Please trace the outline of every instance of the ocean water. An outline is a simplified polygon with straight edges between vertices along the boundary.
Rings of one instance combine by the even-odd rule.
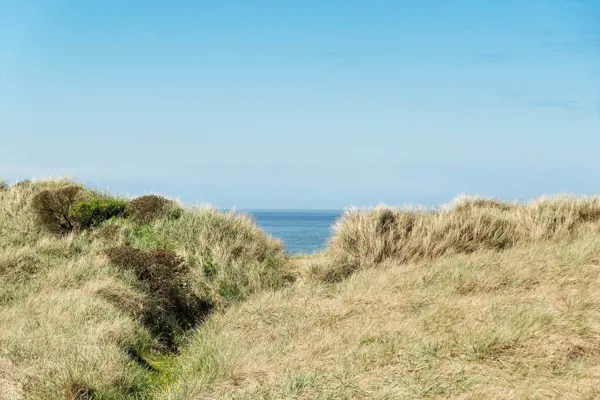
[[[331,235],[331,230],[333,223],[341,216],[341,211],[315,211],[311,210],[303,211],[278,211],[250,210],[245,212],[253,216],[258,225],[269,234],[283,240],[288,254],[292,255],[301,253],[308,254],[322,250],[326,247]]]

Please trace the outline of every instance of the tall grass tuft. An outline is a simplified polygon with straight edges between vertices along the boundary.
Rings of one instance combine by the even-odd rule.
[[[371,267],[386,262],[403,263],[423,259],[431,259],[459,253],[470,253],[481,250],[500,250],[520,244],[545,240],[568,239],[590,230],[598,230],[597,223],[600,219],[600,198],[579,198],[568,196],[561,196],[554,198],[543,198],[526,204],[504,203],[495,200],[462,197],[440,210],[413,210],[393,208],[382,206],[372,209],[348,209],[335,225],[329,252],[331,256],[331,268],[326,269],[324,279],[334,281],[339,280],[358,269]]]

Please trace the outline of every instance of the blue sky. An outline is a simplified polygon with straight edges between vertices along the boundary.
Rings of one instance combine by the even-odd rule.
[[[433,206],[447,201],[460,192],[512,199],[523,199],[561,192],[600,194],[600,2],[593,0],[513,0],[486,2],[472,0],[286,1],[131,1],[0,0],[0,175],[11,180],[65,174],[115,192],[132,195],[151,191],[175,196],[188,203],[208,202],[221,207],[256,208],[338,208],[355,205],[420,203]]]

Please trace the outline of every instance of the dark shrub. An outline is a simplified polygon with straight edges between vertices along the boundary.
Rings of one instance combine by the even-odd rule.
[[[71,216],[71,209],[83,187],[76,185],[70,185],[61,188],[51,189],[45,189],[36,194],[33,198],[32,203],[32,208],[35,214],[39,224],[52,233],[62,234],[71,231],[75,226]]]
[[[134,199],[129,203],[126,211],[129,218],[140,224],[146,224],[157,218],[168,214],[174,218],[179,218],[181,215],[181,210],[176,208],[174,202],[166,198],[156,195],[151,194],[138,197]]]
[[[99,197],[77,201],[71,208],[70,217],[71,221],[80,228],[90,228],[99,226],[102,222],[124,215],[127,204],[125,200],[97,196]]]
[[[9,189],[10,187],[7,181],[3,179],[0,178],[0,191],[4,191]]]
[[[143,323],[154,334],[158,336],[160,342],[172,351],[176,350],[174,336],[179,331],[193,328],[207,315],[211,308],[210,304],[193,293],[187,281],[188,269],[182,258],[172,251],[164,249],[143,250],[127,245],[109,249],[105,252],[111,263],[132,270],[145,285],[150,295],[150,302],[143,317]]]

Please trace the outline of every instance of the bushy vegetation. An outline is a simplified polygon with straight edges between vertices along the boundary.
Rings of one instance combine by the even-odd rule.
[[[113,265],[120,266],[131,269],[139,280],[144,283],[148,301],[143,314],[142,322],[170,352],[177,350],[176,338],[177,334],[195,327],[207,315],[211,308],[211,304],[196,293],[189,279],[189,268],[184,264],[184,260],[174,252],[164,249],[144,250],[125,245],[107,249],[106,254]]]
[[[32,200],[32,207],[41,226],[46,229],[51,233],[62,234],[72,231],[75,227],[75,223],[71,216],[71,211],[72,207],[83,188],[78,185],[71,185],[54,189],[45,189],[36,194]]]
[[[397,209],[381,206],[371,210],[349,209],[335,225],[330,250],[332,262],[330,268],[324,270],[324,279],[331,281],[342,279],[358,269],[376,266],[386,262],[402,263],[424,259],[432,259],[460,253],[470,253],[482,250],[501,250],[517,245],[549,240],[569,239],[591,230],[597,232],[600,219],[600,198],[579,198],[564,196],[555,198],[542,199],[526,204],[502,203],[494,200],[461,198],[440,210],[425,210]]]
[[[69,185],[42,189],[33,196],[31,206],[41,227],[54,234],[66,234],[76,229],[80,230],[94,228],[111,219],[123,216],[127,205],[127,201],[100,194],[86,189],[82,185]]]
[[[9,189],[10,187],[7,181],[1,178],[0,179],[0,191],[4,191]]]
[[[104,196],[91,196],[91,198],[79,200],[73,204],[70,210],[70,218],[77,227],[81,229],[87,229],[100,226],[103,223],[113,218],[117,218],[124,215],[127,204],[126,200],[117,199]]]
[[[151,194],[138,197],[129,202],[126,212],[127,216],[139,224],[147,224],[156,219],[167,215],[172,218],[177,219],[183,214],[182,209],[175,204],[172,200],[156,195]]]

